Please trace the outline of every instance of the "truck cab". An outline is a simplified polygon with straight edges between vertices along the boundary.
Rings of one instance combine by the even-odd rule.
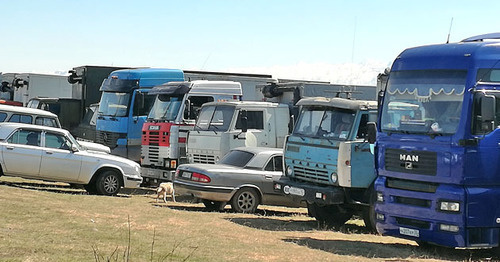
[[[230,149],[243,146],[270,147],[282,147],[284,143],[285,138],[289,133],[290,116],[288,106],[283,104],[264,102],[240,101],[229,101],[227,102],[217,102],[207,103],[203,105],[193,131],[189,131],[187,152],[189,163],[203,163],[214,164],[219,161],[221,157],[228,153]]]
[[[171,81],[183,81],[184,78],[182,70],[168,69],[160,69],[144,68],[142,69],[127,69],[114,71],[104,80],[100,90],[102,92],[96,125],[96,138],[97,142],[109,146],[113,154],[125,157],[133,160],[139,162],[140,158],[141,140],[141,135],[142,127],[156,96],[148,94],[152,87]]]
[[[337,98],[311,97],[302,99],[296,104],[302,108],[296,125],[293,132],[286,140],[284,155],[284,161],[286,178],[279,181],[275,188],[284,194],[296,198],[301,198],[307,202],[309,214],[321,222],[333,226],[341,226],[354,214],[359,214],[363,216],[369,227],[374,227],[374,220],[369,218],[370,194],[375,175],[374,168],[374,157],[371,146],[366,139],[368,122],[376,121],[377,101],[357,100]]]
[[[228,81],[219,81],[197,80],[189,82],[170,82],[153,88],[148,94],[156,96],[154,103],[150,111],[146,122],[143,126],[142,133],[141,159],[142,175],[146,183],[159,182],[164,180],[171,181],[178,165],[183,163],[187,163],[186,152],[186,140],[188,131],[193,130],[194,124],[202,105],[208,102],[221,101],[240,100],[242,95],[242,90],[240,82]]]

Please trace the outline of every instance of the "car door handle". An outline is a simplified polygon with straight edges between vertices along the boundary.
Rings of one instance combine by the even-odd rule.
[[[53,152],[51,151],[45,151],[46,154],[53,154]]]
[[[12,146],[6,146],[6,149],[8,150],[12,150],[15,148]]]
[[[267,179],[271,179],[274,177],[271,175],[265,175],[265,178]]]

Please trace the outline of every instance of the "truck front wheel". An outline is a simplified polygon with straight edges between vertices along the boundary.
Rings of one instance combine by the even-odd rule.
[[[369,206],[364,209],[363,212],[363,218],[366,228],[370,231],[376,233],[376,218],[374,206],[375,206],[375,201],[376,195],[375,191],[372,186],[372,188],[370,191],[369,201]]]
[[[315,203],[309,204],[307,205],[308,209],[308,213],[316,219],[322,227],[326,227],[331,228],[329,227],[337,228],[343,225],[352,217],[352,213],[344,211],[337,205],[327,205],[321,206]]]

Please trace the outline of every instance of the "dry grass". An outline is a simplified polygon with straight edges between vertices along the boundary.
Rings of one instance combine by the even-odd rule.
[[[317,227],[316,221],[306,216],[306,210],[264,206],[259,208],[258,214],[240,214],[229,212],[205,212],[202,204],[184,202],[156,204],[151,192],[139,191],[117,197],[90,196],[80,189],[71,189],[65,184],[46,183],[6,177],[1,177],[0,182],[0,261],[441,261],[476,261],[493,259],[489,251],[472,252],[444,249],[422,249],[413,242],[366,233],[361,220],[352,220],[340,231],[325,230]]]

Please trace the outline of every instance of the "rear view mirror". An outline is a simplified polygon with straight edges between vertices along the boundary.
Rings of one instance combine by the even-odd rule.
[[[495,97],[493,96],[486,95],[482,97],[481,98],[481,118],[483,122],[490,122],[495,120]]]
[[[72,144],[71,149],[72,152],[77,152],[78,151],[78,147],[76,145]]]
[[[374,122],[368,122],[367,125],[367,133],[366,137],[367,141],[371,144],[375,143],[376,139],[377,130],[376,123]]]
[[[241,113],[241,126],[242,132],[247,132],[248,128],[248,122],[247,111],[245,110],[244,109]]]

